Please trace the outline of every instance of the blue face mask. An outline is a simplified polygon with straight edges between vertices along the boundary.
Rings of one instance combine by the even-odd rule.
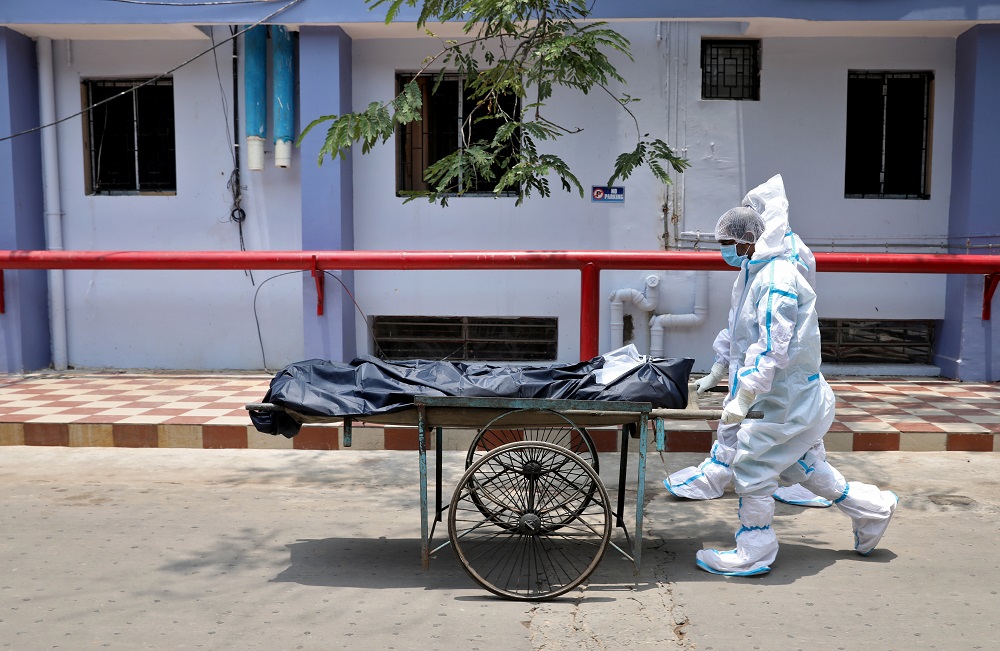
[[[736,244],[726,245],[721,246],[721,253],[726,263],[733,267],[740,268],[742,267],[742,263],[747,259],[747,255],[738,255],[736,251]]]

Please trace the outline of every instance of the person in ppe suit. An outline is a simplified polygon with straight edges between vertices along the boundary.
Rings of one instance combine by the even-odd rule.
[[[664,482],[666,489],[676,497],[697,500],[706,500],[721,497],[733,479],[732,463],[736,453],[738,424],[720,424],[717,429],[717,436],[709,457],[697,466],[691,466],[671,474]],[[815,259],[811,251],[788,227],[787,210],[766,210],[767,202],[787,202],[781,175],[776,176],[750,191],[742,200],[741,205],[750,208],[767,220],[764,225],[770,239],[780,242],[781,253],[789,258],[811,287],[815,287]],[[715,362],[709,374],[696,382],[696,393],[700,397],[728,377],[732,387],[731,368],[735,370],[739,365],[731,365],[730,352],[730,328],[721,330],[714,342]],[[774,498],[788,504],[806,507],[829,507],[833,502],[813,494],[799,484],[791,486],[782,486],[775,491]],[[744,256],[736,254],[735,245],[723,248],[723,256],[732,267],[741,268]],[[733,243],[751,244],[755,241],[743,242],[743,234]]]
[[[760,575],[769,571],[779,547],[772,525],[775,501],[773,495],[777,487],[797,484],[832,503],[851,518],[856,552],[866,555],[874,549],[886,531],[899,499],[894,493],[869,484],[847,481],[827,460],[822,441],[834,418],[835,395],[820,371],[820,341],[815,292],[798,268],[799,262],[786,241],[788,204],[779,175],[757,189],[763,200],[760,213],[752,205],[734,208],[719,218],[714,235],[723,247],[723,255],[740,263],[740,274],[733,288],[728,333],[728,357],[732,382],[723,406],[722,425],[737,426],[736,450],[732,463],[733,479],[739,502],[735,550],[702,549],[695,554],[698,567],[712,573],[734,576]],[[745,419],[751,407],[764,413],[761,419]]]

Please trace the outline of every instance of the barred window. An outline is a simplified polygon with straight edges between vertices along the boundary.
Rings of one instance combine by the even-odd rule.
[[[374,316],[372,320],[376,352],[379,357],[392,360],[421,359],[461,361],[553,361],[557,358],[558,335],[558,319],[554,317],[444,317],[422,316]]]
[[[732,40],[710,39],[701,42],[702,99],[741,100],[759,101],[760,97],[760,40]]]
[[[457,75],[445,75],[442,79],[430,74],[418,76],[416,80],[423,97],[422,115],[421,119],[399,127],[397,134],[398,167],[397,172],[397,193],[428,190],[424,177],[426,168],[463,147],[462,123],[475,107],[479,100],[470,96],[463,79]],[[474,119],[470,142],[493,140],[501,123],[500,119]],[[491,181],[477,180],[472,194],[492,194],[503,171],[497,163],[494,167],[495,176]],[[520,102],[514,94],[500,96],[501,110],[519,120]],[[398,92],[413,79],[413,73],[399,73],[396,77]],[[507,188],[501,196],[517,196],[517,188]]]
[[[172,79],[162,78],[154,81],[147,79],[118,79],[84,80],[82,89],[87,118],[84,122],[86,188],[89,194],[174,193],[176,189],[175,137]]]
[[[933,71],[890,72],[886,71],[848,71],[846,142],[845,198],[912,199],[929,199],[929,160],[933,82]]]

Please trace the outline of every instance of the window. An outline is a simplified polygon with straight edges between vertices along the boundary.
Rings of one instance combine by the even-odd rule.
[[[377,353],[380,358],[397,360],[412,359],[486,361],[551,361],[556,359],[558,338],[558,318],[542,318],[381,316],[374,316],[373,321],[373,333]]]
[[[884,321],[862,320],[820,319],[822,361],[830,363],[876,363],[931,364],[933,356],[934,322],[921,320],[888,320]]]
[[[85,107],[92,107],[86,114],[89,118],[85,121],[86,183],[88,194],[108,195],[113,194],[174,193],[176,189],[175,142],[172,80],[164,78],[153,81],[138,79],[85,80],[82,89]]]
[[[437,75],[420,75],[416,80],[423,95],[422,119],[400,127],[397,136],[398,158],[397,193],[428,190],[423,171],[429,166],[462,147],[461,129],[464,120],[476,106],[477,101],[468,96],[462,79],[458,75],[446,76],[438,82]],[[492,140],[501,124],[499,120],[476,120],[471,126],[471,136],[469,142]],[[493,180],[475,182],[474,194],[492,194],[502,172],[498,167]],[[501,96],[502,109],[517,119],[519,115],[519,102],[515,95]],[[397,92],[413,79],[413,73],[399,73],[397,77]],[[516,188],[509,188],[501,195],[516,196]]]
[[[702,40],[701,49],[702,99],[749,100],[756,101],[760,99],[760,40]]]
[[[846,143],[845,198],[929,199],[929,162],[933,73],[928,71],[897,72],[875,71],[848,71]]]

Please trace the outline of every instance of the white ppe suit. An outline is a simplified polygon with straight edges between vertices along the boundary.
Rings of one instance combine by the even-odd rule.
[[[805,262],[788,227],[788,206],[780,174],[748,194],[750,205],[761,214],[766,228],[755,243],[752,258],[744,261],[733,289],[729,325],[716,339],[716,352],[729,358],[731,385],[726,405],[740,393],[749,394],[752,408],[764,412],[761,419],[747,419],[735,424],[737,444],[732,463],[735,488],[740,497],[739,516],[741,526],[736,535],[736,548],[730,551],[702,550],[697,553],[697,566],[714,573],[742,576],[767,573],[777,554],[778,543],[771,526],[774,510],[773,494],[778,487],[797,484],[837,505],[852,518],[856,551],[867,555],[882,538],[898,500],[894,494],[860,482],[846,482],[841,474],[827,462],[822,439],[834,419],[834,393],[820,372],[820,337],[814,289],[797,267]]]
[[[764,219],[765,231],[760,239],[773,243],[771,247],[793,263],[810,287],[815,287],[815,259],[811,251],[789,228],[787,214],[787,201],[781,176],[777,175],[765,183],[751,190],[743,199],[741,204],[754,209]],[[663,483],[672,495],[688,499],[703,500],[720,498],[733,478],[732,463],[735,457],[739,424],[728,425],[720,423],[717,429],[717,439],[712,447],[710,456],[697,466],[688,467],[671,474]],[[736,386],[734,373],[739,367],[739,360],[733,360],[730,353],[731,345],[730,337],[735,310],[731,307],[729,325],[720,332],[713,343],[717,368],[727,367],[730,388]],[[797,485],[777,488],[774,498],[789,504],[813,507],[826,507],[831,505],[830,501],[817,496]],[[746,281],[746,270],[742,269],[734,285],[732,306],[736,306]],[[736,395],[731,389],[730,396]],[[771,210],[766,209],[770,202]]]

